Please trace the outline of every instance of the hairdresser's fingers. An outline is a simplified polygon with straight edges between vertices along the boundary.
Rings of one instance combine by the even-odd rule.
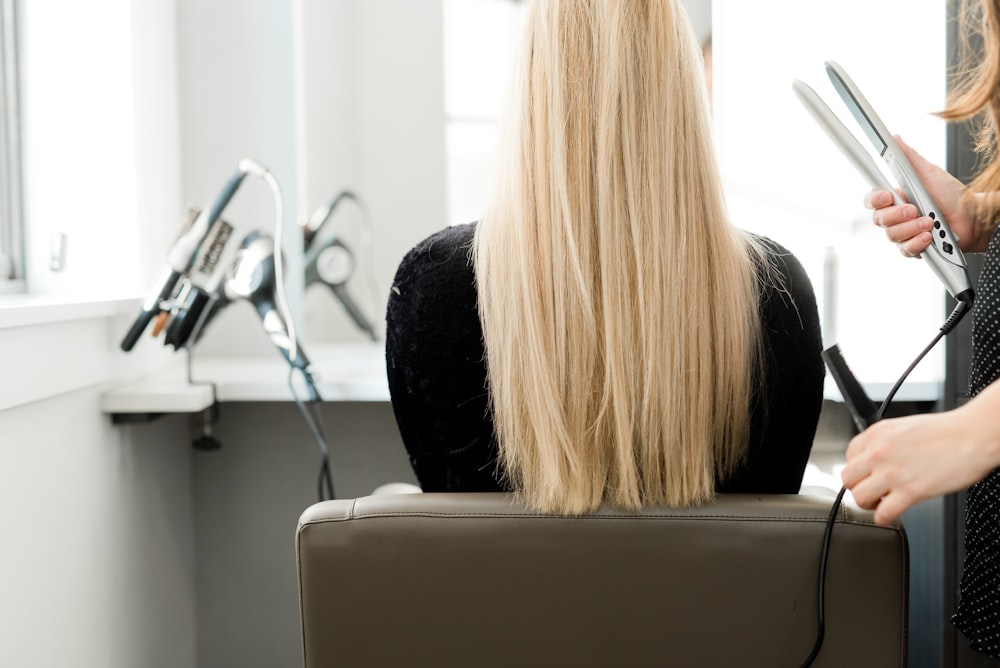
[[[934,221],[928,217],[917,217],[919,218],[904,219],[888,224],[881,225],[885,230],[885,234],[889,241],[896,243],[903,243],[925,232],[929,232],[933,229]],[[884,212],[876,212],[877,215]]]
[[[889,524],[900,517],[900,515],[916,503],[919,499],[902,491],[894,490],[879,500],[875,509],[874,520],[877,524],[884,525]]]
[[[901,252],[905,257],[912,258],[919,258],[921,253],[931,244],[931,236],[929,232],[923,232],[917,236],[902,243],[898,244]]]
[[[841,479],[845,487],[852,489],[871,473],[871,469],[867,458],[856,456],[848,459],[847,463],[841,471]]]
[[[882,477],[877,474],[873,474],[866,477],[852,487],[849,488],[855,501],[860,507],[870,510],[876,508],[882,498],[886,496],[891,490]]]
[[[876,210],[872,215],[873,223],[877,226],[890,229],[896,226],[918,219],[919,213],[916,207],[910,204],[902,204],[904,205],[892,206]]]
[[[870,432],[867,430],[854,436],[849,443],[845,455],[848,462],[849,467],[854,459],[858,459],[868,447],[870,440]]]
[[[891,192],[879,189],[874,189],[865,194],[864,199],[864,206],[869,209],[878,210],[893,205],[894,199]],[[896,190],[905,201],[905,196],[901,191]]]

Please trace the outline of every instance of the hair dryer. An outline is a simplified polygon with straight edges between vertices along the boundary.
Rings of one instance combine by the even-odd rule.
[[[233,301],[240,299],[249,301],[254,307],[272,344],[279,350],[291,366],[305,371],[309,363],[301,347],[297,345],[297,353],[293,356],[292,341],[287,324],[276,304],[276,277],[274,257],[274,243],[271,236],[253,230],[243,239],[224,285],[225,300]]]
[[[309,249],[306,254],[305,283],[307,287],[317,283],[324,283],[333,293],[357,327],[367,334],[373,341],[377,341],[377,335],[371,323],[364,315],[348,291],[346,284],[348,280],[354,273],[355,261],[353,253],[340,239],[334,237],[325,242],[321,247]]]
[[[121,342],[123,351],[130,351],[151,321],[161,314],[173,311],[174,316],[182,313],[185,326],[192,329],[211,299],[212,290],[220,260],[233,231],[233,227],[221,219],[221,214],[237,191],[248,174],[267,173],[264,168],[252,160],[244,159],[208,208],[198,213],[170,248],[165,262],[149,290],[137,317]]]
[[[342,191],[329,203],[315,210],[303,227],[305,255],[305,283],[307,288],[316,283],[325,284],[333,293],[357,327],[368,335],[372,341],[377,341],[377,333],[347,289],[347,283],[355,271],[356,264],[353,252],[335,235],[326,235],[326,239],[319,233],[332,217],[338,206],[345,200],[353,200],[363,208],[359,199],[351,191]]]

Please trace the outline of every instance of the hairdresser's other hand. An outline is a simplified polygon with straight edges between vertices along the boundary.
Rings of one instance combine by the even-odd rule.
[[[914,504],[930,498],[964,489],[979,481],[1000,464],[1000,425],[995,417],[1000,407],[1000,383],[995,383],[966,405],[949,412],[884,420],[873,425],[851,441],[847,450],[847,463],[841,475],[844,484],[852,493],[856,502],[863,508],[875,510],[875,522],[882,524],[889,523]]]
[[[966,187],[949,173],[940,167],[928,161],[896,135],[896,141],[901,147],[931,196],[937,204],[953,232],[958,238],[960,248],[966,252],[984,252],[988,238],[984,239],[975,224],[972,202],[965,198]],[[909,204],[893,205],[892,193],[882,190],[874,190],[865,195],[865,207],[874,209],[873,219],[876,225],[885,228],[887,238],[898,245],[901,252],[908,257],[915,257],[930,245],[934,221],[927,216],[917,217],[917,208]]]

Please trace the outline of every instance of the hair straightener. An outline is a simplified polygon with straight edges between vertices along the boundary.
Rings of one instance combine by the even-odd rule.
[[[921,254],[952,296],[960,302],[971,304],[974,294],[968,274],[966,261],[958,245],[958,241],[937,205],[924,186],[901,148],[873,108],[843,68],[833,61],[827,61],[825,67],[832,84],[869,139],[876,152],[883,158],[905,196],[907,201],[916,206],[920,215],[929,217],[935,221],[931,245]],[[873,188],[885,190],[892,194],[897,205],[904,202],[896,188],[878,167],[870,155],[815,92],[805,83],[795,79],[792,87],[798,98],[829,137]]]

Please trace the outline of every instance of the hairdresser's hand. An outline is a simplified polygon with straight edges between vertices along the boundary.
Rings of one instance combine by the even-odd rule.
[[[856,502],[862,507],[875,510],[875,522],[882,524],[889,523],[914,504],[930,498],[964,489],[979,481],[1000,464],[1000,425],[995,417],[1000,407],[1000,383],[995,383],[963,407],[949,412],[884,420],[873,425],[850,442],[847,452],[847,464],[841,475],[844,485],[851,490]]]
[[[989,239],[975,224],[972,201],[966,199],[966,187],[949,173],[940,167],[929,162],[897,136],[896,140],[915,169],[919,177],[937,204],[953,232],[958,238],[960,248],[966,252],[984,252]],[[917,208],[909,204],[893,205],[892,193],[882,190],[874,190],[865,195],[865,206],[874,210],[873,219],[875,224],[885,228],[887,238],[898,245],[901,252],[908,257],[915,257],[930,245],[933,220],[925,216],[917,218]]]

